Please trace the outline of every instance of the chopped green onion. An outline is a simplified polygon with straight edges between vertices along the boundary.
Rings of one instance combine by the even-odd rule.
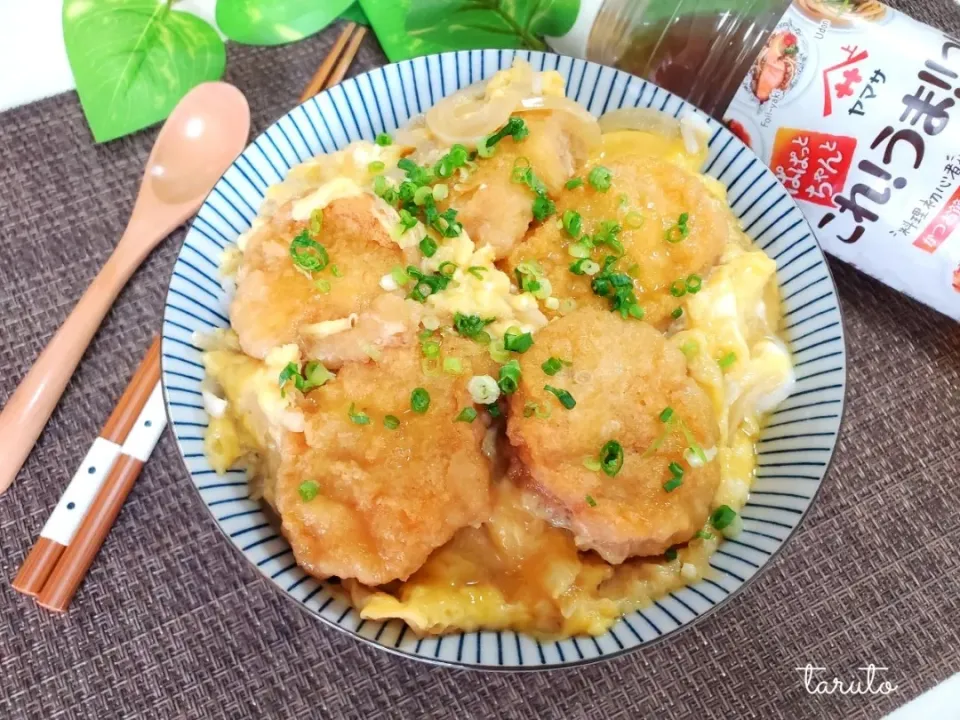
[[[686,278],[685,284],[686,291],[691,294],[695,294],[699,292],[702,287],[702,278],[696,274],[692,274]]]
[[[379,146],[383,147],[390,146],[393,142],[392,138],[389,134],[383,133],[378,133],[375,139],[375,143]]]
[[[296,363],[290,362],[283,369],[280,373],[278,379],[278,383],[281,388],[294,377],[299,375],[299,368]]]
[[[387,179],[382,175],[378,175],[373,180],[373,189],[375,194],[379,197],[383,198],[387,191],[391,189]]]
[[[437,250],[437,242],[428,236],[419,242],[419,247],[422,253],[428,258],[433,256]]]
[[[399,234],[403,234],[414,227],[415,227],[418,221],[407,209],[401,209],[399,212],[400,219],[399,226]]]
[[[623,217],[623,224],[626,229],[638,229],[642,227],[645,221],[643,216],[638,211],[630,211]]]
[[[336,264],[331,265],[331,273],[335,278],[339,278],[343,277],[343,273]]]
[[[506,124],[494,133],[487,137],[484,144],[487,149],[491,149],[501,140],[510,135],[516,143],[527,137],[529,131],[524,120],[517,116],[513,116],[508,120]],[[483,157],[482,153],[477,152]]]
[[[414,194],[413,200],[416,205],[424,205],[427,198],[433,196],[433,189],[429,186],[424,186],[417,189]]]
[[[673,244],[679,243],[687,237],[690,231],[688,225],[689,217],[689,213],[682,213],[679,217],[677,223],[666,231],[665,236],[666,241]]]
[[[568,190],[572,190],[582,186],[583,184],[583,178],[576,177],[569,180],[565,183],[565,188]]]
[[[670,294],[675,297],[681,297],[687,293],[685,281],[681,279],[672,282],[670,288]]]
[[[532,210],[534,218],[537,222],[542,222],[555,213],[556,209],[555,203],[548,196],[539,193],[534,200]]]
[[[323,385],[328,381],[335,377],[323,364],[317,361],[310,361],[304,367],[302,384],[298,383],[298,389],[305,393]]]
[[[323,212],[322,208],[317,208],[310,213],[309,226],[310,235],[314,237],[318,236],[322,232],[323,216]]]
[[[463,373],[463,366],[461,360],[455,357],[445,357],[443,360],[443,371],[448,374],[457,375]]]
[[[533,343],[532,333],[520,333],[512,328],[504,334],[504,346],[507,351],[519,353],[524,353],[532,347]]]
[[[557,397],[561,404],[568,410],[573,409],[576,405],[576,401],[568,391],[545,384],[544,389]]]
[[[332,286],[329,280],[323,279],[317,279],[314,283],[315,288],[321,293],[325,294],[330,293]]]
[[[600,461],[596,458],[585,458],[583,462],[584,467],[594,472],[600,472],[602,468]]]
[[[585,498],[586,503],[591,507],[597,507],[597,503],[595,499],[590,495],[586,495]]]
[[[295,265],[309,272],[321,271],[329,264],[329,256],[323,245],[310,238],[308,231],[303,231],[292,240],[289,250],[291,257]]]
[[[612,177],[611,171],[605,167],[601,166],[596,166],[588,173],[588,182],[594,189],[600,192],[606,192],[610,189]]]
[[[479,140],[477,147],[477,153],[478,157],[486,159],[492,157],[495,152],[495,148],[492,146],[488,146],[486,138]]]
[[[714,535],[708,531],[701,529],[696,532],[694,537],[698,539],[706,540],[710,540],[714,539]]]
[[[475,315],[467,315],[457,312],[454,317],[454,328],[458,334],[464,337],[475,339],[481,337],[481,334],[486,334],[484,330],[485,327],[495,321],[495,318],[483,319]]]
[[[502,339],[489,342],[488,351],[492,359],[499,364],[507,363],[511,358],[510,352],[506,350],[503,340]]]
[[[319,494],[319,487],[318,483],[312,480],[308,480],[301,483],[298,489],[300,497],[304,502],[308,502],[314,499]]]
[[[495,402],[500,396],[500,389],[496,380],[489,375],[473,376],[467,384],[467,389],[475,403],[488,406]]]
[[[502,414],[499,406],[495,403],[491,403],[484,405],[487,411],[491,418],[499,418]]]
[[[358,425],[366,425],[370,424],[370,418],[365,412],[357,410],[354,403],[351,403],[348,412],[349,417],[352,422]]]
[[[501,391],[505,394],[512,394],[518,389],[521,372],[519,363],[515,360],[512,360],[500,368],[498,384]]]
[[[616,476],[623,466],[624,460],[623,448],[619,442],[612,440],[604,444],[600,453],[600,465],[604,473],[611,477]]]
[[[449,190],[447,185],[442,183],[434,185],[432,193],[435,200],[440,201],[444,200],[448,196]]]
[[[386,415],[384,418],[384,425],[387,429],[394,430],[398,428],[400,424],[399,420],[396,416],[392,415]]]
[[[573,210],[567,210],[563,213],[562,220],[563,227],[571,237],[576,238],[580,236],[582,229],[582,218],[580,214]]]
[[[521,157],[516,158],[513,165],[514,168],[527,168],[531,167],[530,159],[524,156],[519,156]]]
[[[533,401],[528,401],[525,405],[523,411],[523,417],[528,418],[533,417],[536,413],[538,408],[538,404]]]
[[[588,258],[582,258],[577,260],[568,267],[571,273],[578,275],[588,275],[592,276],[597,274],[600,270],[599,264]]]
[[[553,376],[560,372],[564,364],[560,358],[556,357],[551,357],[540,365],[544,373],[550,376]]]
[[[371,174],[376,173],[382,172],[386,167],[384,161],[373,161],[368,164],[368,170]]]
[[[680,345],[680,351],[684,354],[688,361],[693,359],[699,353],[699,346],[697,342],[692,340],[689,340]]]
[[[710,522],[713,527],[718,530],[723,530],[736,520],[737,514],[733,509],[726,505],[721,505],[710,515]]]
[[[683,314],[683,308],[678,306],[678,307],[674,309],[671,313],[671,317],[674,319],[679,319]]]
[[[677,559],[678,555],[676,548],[672,547],[664,551],[664,556],[666,560],[671,562]]]
[[[681,486],[683,482],[682,477],[674,476],[670,480],[663,484],[663,489],[668,493],[673,491]]]
[[[590,257],[592,249],[592,244],[589,244],[583,241],[577,242],[569,245],[567,250],[569,255],[575,258],[585,259]]]
[[[467,272],[472,275],[478,279],[483,280],[483,273],[487,272],[488,268],[481,266],[472,266],[468,268]]]
[[[659,417],[660,421],[664,423],[670,422],[674,415],[674,411],[671,407],[667,407],[660,413]]]
[[[438,271],[443,275],[447,277],[451,277],[454,275],[457,266],[453,262],[445,261],[438,266]]]
[[[684,470],[680,464],[675,462],[671,462],[668,467],[668,468],[672,475],[682,477],[684,474]]]
[[[726,370],[730,368],[736,361],[737,357],[735,352],[729,352],[718,360],[718,365],[722,370]]]
[[[630,316],[636,319],[641,320],[645,317],[645,312],[644,308],[635,303],[628,305],[627,309]]]
[[[401,287],[410,282],[412,278],[404,271],[402,267],[398,266],[392,269],[390,275],[396,284]]]
[[[430,404],[430,397],[428,391],[422,387],[418,387],[413,390],[411,394],[411,409],[415,412],[422,414],[427,412]]]
[[[424,341],[421,346],[423,355],[426,357],[431,358],[439,357],[441,350],[441,346],[439,342],[432,340]]]
[[[472,423],[477,417],[477,411],[472,407],[467,407],[462,410],[455,419],[455,422],[461,422]]]

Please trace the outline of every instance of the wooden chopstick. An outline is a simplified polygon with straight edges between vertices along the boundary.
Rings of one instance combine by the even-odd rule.
[[[159,375],[160,338],[155,338],[116,406],[78,468],[12,583],[14,590],[36,597],[43,588],[66,548],[71,544],[95,497],[103,485],[121,450],[121,445],[129,434]]]
[[[156,337],[94,445],[108,452],[95,465],[89,462],[93,448],[77,472],[13,582],[14,589],[36,597],[41,606],[59,612],[65,611],[98,552],[166,424],[160,381],[160,340]],[[349,22],[299,98],[302,102],[341,81],[351,65],[366,32],[365,28]],[[46,529],[54,520],[61,505],[77,518],[69,533],[56,535]],[[79,477],[87,484],[88,492],[83,510],[71,497],[71,489]],[[99,481],[94,487],[90,482],[89,467],[95,467]]]

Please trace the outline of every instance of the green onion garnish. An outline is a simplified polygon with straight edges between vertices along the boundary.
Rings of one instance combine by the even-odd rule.
[[[437,242],[430,237],[426,237],[419,242],[419,247],[422,253],[428,258],[433,256],[437,250]]]
[[[729,352],[718,360],[718,365],[722,370],[726,370],[730,368],[736,361],[737,357],[735,352]]]
[[[544,389],[557,397],[561,404],[568,410],[573,409],[576,405],[576,401],[568,391],[548,385],[544,385]]]
[[[681,297],[687,293],[685,280],[679,279],[672,282],[670,288],[670,294],[675,297]]]
[[[563,226],[566,231],[571,237],[576,238],[580,236],[582,229],[582,219],[580,214],[573,210],[567,210],[563,213],[562,220]]]
[[[466,407],[459,413],[455,419],[455,422],[461,422],[472,423],[477,417],[477,411],[472,407]]]
[[[677,223],[666,231],[665,236],[666,241],[673,244],[678,243],[688,237],[690,231],[688,225],[689,217],[689,213],[682,213],[679,217]]]
[[[291,243],[289,251],[294,264],[304,270],[311,272],[323,270],[329,264],[329,256],[324,246],[314,240],[310,237],[309,232],[305,230],[295,237]]]
[[[572,190],[582,186],[583,182],[582,178],[576,177],[569,180],[565,183],[565,188],[568,190]]]
[[[399,420],[396,416],[392,415],[386,415],[384,418],[384,425],[387,429],[394,430],[398,428],[400,424]]]
[[[392,269],[390,275],[396,284],[401,287],[410,282],[412,278],[404,271],[402,267],[397,266]]]
[[[676,548],[672,547],[667,549],[664,553],[665,559],[672,562],[677,559],[678,555]]]
[[[681,465],[675,462],[671,462],[668,467],[668,468],[672,475],[679,477],[682,477],[684,474],[684,470]]]
[[[457,375],[463,373],[463,368],[461,360],[455,357],[445,357],[443,360],[443,371],[448,374]]]
[[[332,288],[330,281],[325,279],[318,279],[313,283],[316,289],[323,294],[326,294],[330,292]]]
[[[585,458],[583,461],[583,466],[587,469],[593,472],[599,472],[602,470],[600,461],[596,458]]]
[[[400,219],[399,226],[399,233],[402,234],[415,227],[418,221],[407,209],[401,209],[399,212]]]
[[[413,390],[411,394],[411,409],[415,412],[422,414],[427,412],[430,404],[430,395],[424,388],[418,387]]]
[[[475,315],[467,315],[457,312],[454,317],[454,328],[458,334],[466,338],[476,339],[486,334],[484,330],[485,327],[495,321],[495,318],[483,319]]]
[[[484,146],[487,150],[491,150],[498,142],[508,136],[512,137],[515,142],[519,142],[528,136],[529,131],[524,120],[517,116],[513,116],[508,120],[506,124],[494,133],[487,137],[484,142]],[[483,153],[478,153],[483,157]]]
[[[600,465],[604,473],[611,477],[616,476],[623,466],[624,460],[623,448],[619,442],[612,440],[604,444],[600,453]]]
[[[505,394],[512,394],[518,389],[521,370],[519,363],[514,359],[500,367],[498,385],[501,391]]]
[[[376,144],[382,147],[390,146],[393,142],[392,138],[389,134],[383,133],[378,133],[375,139]]]
[[[370,424],[370,418],[365,412],[357,410],[354,403],[351,403],[348,412],[349,417],[352,422],[358,425],[366,425]]]
[[[487,411],[491,418],[497,418],[501,416],[501,411],[499,406],[495,403],[492,403],[484,405]]]
[[[600,270],[600,266],[592,260],[588,258],[580,258],[571,264],[569,267],[570,272],[577,275],[596,275]]]
[[[477,278],[482,280],[484,276],[483,274],[489,269],[482,266],[470,266],[467,271],[470,274]]]
[[[434,340],[429,340],[422,342],[421,346],[423,355],[428,358],[432,358],[439,357],[441,351],[441,347],[440,343]]]
[[[644,218],[638,211],[630,211],[623,217],[623,224],[626,229],[638,229],[642,227],[644,223]]]
[[[702,287],[702,278],[696,274],[692,274],[685,280],[686,291],[691,294],[695,294],[699,292]]]
[[[678,307],[674,309],[671,313],[671,317],[674,319],[679,319],[683,314],[683,308],[678,306]]]
[[[666,423],[672,419],[674,415],[674,411],[671,407],[667,407],[660,413],[659,418],[661,422]]]
[[[713,527],[718,530],[722,530],[728,527],[736,519],[737,513],[727,505],[723,505],[714,510],[710,517],[710,522]]]
[[[673,476],[669,481],[663,484],[663,488],[667,493],[671,492],[681,486],[683,482],[682,477]]]
[[[512,328],[504,334],[504,346],[507,351],[519,353],[524,353],[532,347],[533,343],[532,333],[527,332],[522,334]]]
[[[445,261],[438,266],[438,271],[443,275],[447,277],[452,277],[456,270],[457,266],[453,262],[449,261]]]
[[[343,277],[343,273],[336,264],[330,266],[331,270],[331,274],[336,278],[340,278]]]
[[[309,226],[310,235],[314,237],[318,236],[322,232],[323,216],[323,212],[322,208],[317,208],[310,213]]]
[[[314,499],[319,494],[319,487],[318,483],[312,480],[308,480],[301,483],[298,489],[300,497],[304,502],[308,502]]]
[[[304,393],[321,386],[335,377],[323,364],[317,361],[310,361],[304,366],[304,370],[302,376],[302,385],[299,381],[296,387]]]
[[[585,498],[586,503],[591,507],[597,507],[597,503],[595,499],[590,495],[586,495]]]
[[[610,189],[612,177],[611,171],[605,167],[601,166],[596,166],[588,173],[588,182],[594,189],[600,192],[606,192]]]
[[[550,198],[543,194],[538,194],[533,203],[532,210],[534,218],[537,222],[542,222],[555,213],[556,209],[555,203]]]
[[[714,535],[708,531],[701,529],[696,532],[694,537],[698,539],[707,540],[714,539]]]
[[[679,349],[685,356],[689,360],[693,359],[699,353],[699,346],[697,342],[692,340],[688,340],[681,345]]]
[[[550,376],[553,376],[560,372],[564,364],[560,358],[556,357],[551,357],[540,366],[544,373]]]
[[[386,167],[384,162],[377,160],[378,161],[373,161],[368,164],[368,170],[371,174],[376,173],[382,172]]]

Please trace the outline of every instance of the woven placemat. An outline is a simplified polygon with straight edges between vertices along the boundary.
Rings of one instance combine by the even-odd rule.
[[[960,670],[960,481],[960,326],[836,262],[832,265],[842,298],[850,355],[849,406],[836,460],[819,500],[796,536],[768,570],[734,601],[702,622],[650,649],[578,670],[500,676],[439,668],[376,651],[320,623],[278,594],[225,542],[193,491],[168,432],[148,464],[68,614],[55,617],[11,590],[8,583],[158,327],[167,279],[183,235],[182,228],[148,259],[116,303],[16,484],[0,502],[0,717],[46,718],[437,717],[526,718],[877,718]],[[123,227],[156,130],[94,147],[73,92],[0,115],[0,402],[5,400],[110,252]],[[293,104],[338,31],[334,30],[282,49],[229,47],[227,79],[247,93],[257,133]],[[829,668],[829,675],[852,681],[867,662],[891,668],[882,676],[899,687],[891,696],[808,695],[795,668],[809,663]],[[960,13],[946,0],[906,0],[898,5],[954,31],[960,30]],[[373,40],[366,40],[354,73],[385,61]]]

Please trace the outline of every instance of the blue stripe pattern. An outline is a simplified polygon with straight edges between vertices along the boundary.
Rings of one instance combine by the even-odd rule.
[[[228,300],[217,271],[223,251],[250,225],[269,185],[282,179],[293,165],[317,154],[332,152],[354,140],[392,131],[451,92],[489,76],[521,57],[540,69],[556,69],[565,77],[567,93],[596,115],[622,107],[653,107],[677,117],[690,106],[657,86],[617,70],[553,54],[506,50],[476,50],[421,58],[390,65],[346,81],[299,106],[262,133],[228,169],[195,218],[174,268],[164,312],[162,358],[164,390],[173,431],[197,491],[229,541],[282,591],[328,623],[389,651],[443,663],[500,668],[546,668],[592,661],[635,649],[672,633],[703,616],[744,586],[779,551],[813,502],[835,447],[843,410],[846,373],[844,334],[838,302],[827,264],[798,207],[762,163],[720,124],[704,116],[712,131],[706,172],[729,188],[730,204],[748,234],[775,260],[784,306],[784,335],[795,358],[798,381],[794,392],[771,416],[758,445],[758,474],[750,499],[743,512],[744,532],[735,540],[726,540],[711,560],[712,573],[699,582],[658,600],[652,606],[625,616],[606,635],[545,643],[521,633],[479,632],[420,639],[402,622],[362,621],[337,583],[318,582],[295,565],[289,546],[265,514],[260,501],[251,500],[245,476],[238,471],[216,476],[203,454],[203,433],[208,421],[199,401],[203,365],[193,334],[229,326]]]

